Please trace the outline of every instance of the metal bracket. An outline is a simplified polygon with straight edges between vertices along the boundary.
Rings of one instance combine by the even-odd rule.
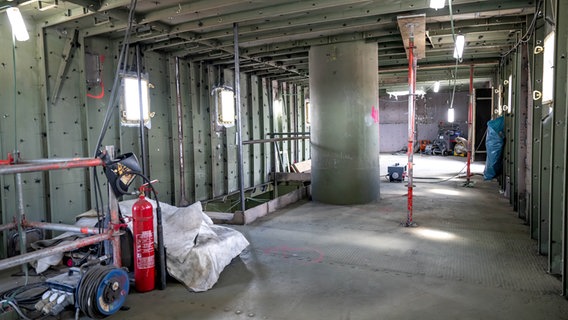
[[[61,61],[57,75],[55,79],[55,84],[52,92],[51,99],[51,104],[55,104],[57,100],[58,96],[67,68],[69,64],[70,58],[74,50],[77,46],[76,42],[77,42],[78,33],[79,31],[75,29],[72,36],[68,39],[63,50],[62,57],[62,61]]]

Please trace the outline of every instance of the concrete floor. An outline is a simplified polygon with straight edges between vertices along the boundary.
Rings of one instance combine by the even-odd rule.
[[[223,271],[218,283],[209,292],[191,293],[171,279],[166,290],[140,294],[133,293],[126,299],[130,310],[117,312],[111,319],[415,319],[568,319],[568,301],[560,296],[561,284],[558,279],[546,273],[546,257],[537,255],[535,242],[529,238],[528,227],[520,220],[500,193],[496,182],[486,182],[476,175],[474,188],[462,188],[463,178],[439,183],[416,183],[414,213],[418,228],[404,228],[399,225],[406,217],[406,189],[403,183],[381,183],[381,202],[366,205],[334,206],[305,201],[265,217],[250,225],[237,227],[249,240],[252,245]],[[465,158],[416,156],[416,176],[451,176],[463,168]],[[381,156],[382,169],[396,162],[405,163],[405,156]],[[481,172],[484,165],[473,165],[473,172]]]
[[[406,219],[407,190],[404,183],[390,183],[383,179],[381,185],[381,199],[378,203],[350,206],[334,206],[304,201],[272,214],[246,226],[233,226],[247,237],[251,245],[223,271],[218,282],[211,290],[201,293],[188,292],[182,285],[170,278],[167,290],[141,294],[132,292],[125,301],[130,310],[120,311],[108,319],[299,319],[324,319],[328,320],[371,319],[568,319],[568,301],[560,296],[561,284],[557,278],[546,273],[546,258],[537,254],[535,241],[529,239],[528,229],[512,210],[507,200],[500,193],[496,182],[486,182],[476,174],[474,188],[463,188],[463,178],[441,182],[431,179],[417,179],[414,202],[414,220],[420,225],[415,228],[400,227],[400,223]],[[421,156],[415,157],[415,175],[419,177],[452,177],[464,169],[465,158]],[[388,165],[407,163],[405,155],[381,155],[381,172],[386,174]],[[473,164],[473,172],[482,173],[483,164]]]

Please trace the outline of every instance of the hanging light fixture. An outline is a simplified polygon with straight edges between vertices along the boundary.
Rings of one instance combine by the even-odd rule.
[[[136,76],[130,75],[124,75],[122,79],[123,91],[123,96],[121,102],[121,109],[122,113],[121,124],[127,126],[139,126],[140,122],[140,95],[142,98],[142,106],[143,120],[146,125],[149,122],[152,115],[150,111],[149,84],[148,79],[143,77],[141,80],[141,86],[139,89],[138,79]],[[140,88],[142,91],[140,94]]]
[[[461,60],[463,56],[463,52],[465,43],[465,36],[461,34],[459,34],[456,36],[454,53],[453,57],[456,59],[457,59]]]
[[[26,41],[30,38],[26,28],[24,21],[19,9],[16,7],[11,7],[6,10],[10,22],[13,34],[16,40],[21,41]]]
[[[445,0],[430,0],[430,8],[437,9],[435,10],[444,8],[445,4]]]
[[[449,123],[453,123],[455,119],[454,120],[455,115],[454,112],[454,108],[452,107],[448,109],[448,121]]]
[[[440,86],[440,82],[438,81],[437,80],[434,84],[433,90],[435,93],[439,92]]]

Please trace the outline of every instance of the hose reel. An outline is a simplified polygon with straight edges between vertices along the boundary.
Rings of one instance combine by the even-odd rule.
[[[97,265],[86,271],[79,283],[76,290],[76,307],[80,309],[84,314],[93,319],[101,319],[113,314],[119,310],[123,305],[129,290],[129,281],[127,273],[122,269],[117,268],[113,266],[107,266]]]
[[[45,284],[48,288],[34,306],[36,310],[41,312],[45,315],[56,316],[68,307],[72,307],[76,310],[75,319],[78,319],[80,311],[84,313],[88,318],[99,319],[104,318],[113,314],[119,310],[123,306],[129,291],[129,280],[127,272],[123,269],[110,265],[100,265],[97,261],[93,261],[80,268],[72,267],[67,272],[47,279]]]

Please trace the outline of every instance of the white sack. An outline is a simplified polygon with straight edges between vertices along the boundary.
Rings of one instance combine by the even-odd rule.
[[[221,226],[214,225],[212,221],[202,210],[201,202],[197,202],[188,207],[176,207],[160,202],[164,235],[164,244],[166,248],[167,268],[169,274],[195,292],[210,290],[217,281],[222,270],[237,256],[250,244],[241,233],[233,229]],[[124,201],[119,203],[121,211],[124,216],[131,216],[132,208],[137,199]],[[152,203],[154,210],[154,239],[157,240],[156,227],[156,202],[148,199]],[[132,230],[132,225],[130,221],[129,226]]]

